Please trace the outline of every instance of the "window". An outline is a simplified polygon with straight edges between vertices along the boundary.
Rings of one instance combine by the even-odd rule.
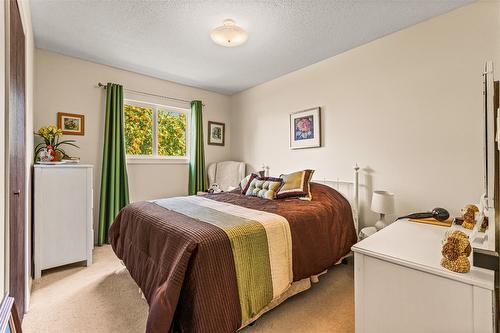
[[[131,158],[159,159],[166,158],[187,158],[188,140],[187,136],[188,130],[188,111],[190,110],[147,103],[125,100],[124,106],[125,128],[125,137],[127,156]]]

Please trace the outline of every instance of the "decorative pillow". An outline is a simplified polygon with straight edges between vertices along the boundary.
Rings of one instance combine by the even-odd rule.
[[[280,199],[284,198],[295,197],[305,200],[312,200],[312,197],[310,189],[310,181],[314,172],[314,170],[307,169],[302,171],[290,173],[291,174],[283,174],[279,177],[283,180],[283,185],[276,194],[276,198]]]
[[[240,183],[241,193],[244,194],[246,193],[246,188],[252,175],[255,175],[260,177],[264,177],[264,171],[260,171],[257,173],[253,173],[248,175],[240,181]]]
[[[277,192],[281,187],[283,183],[282,179],[278,178],[266,177],[260,177],[254,174],[250,179],[250,180],[246,187],[245,196],[255,196],[260,198],[267,199],[271,200],[275,198]]]

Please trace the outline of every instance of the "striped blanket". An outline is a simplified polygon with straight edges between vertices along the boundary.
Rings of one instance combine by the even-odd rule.
[[[109,231],[109,239],[115,253],[124,263],[133,279],[137,282],[149,304],[149,311],[146,333],[184,332],[203,333],[233,333],[259,316],[273,304],[277,304],[294,288],[289,288],[292,283],[315,275],[330,267],[349,251],[356,240],[351,208],[347,200],[335,190],[322,185],[312,183],[313,201],[294,199],[266,200],[255,197],[248,197],[236,192],[208,195],[162,199],[152,202],[136,202],[125,207],[116,218]]]
[[[155,201],[156,204],[173,211],[216,226],[226,233],[230,242],[235,266],[242,320],[242,326],[246,324],[274,299],[278,298],[291,284],[293,279],[292,264],[292,248],[290,230],[288,222],[285,218],[279,215],[212,200],[199,196],[189,196],[164,199]]]

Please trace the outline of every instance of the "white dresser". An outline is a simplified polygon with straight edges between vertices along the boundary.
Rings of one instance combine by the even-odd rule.
[[[394,223],[353,246],[355,261],[355,324],[357,333],[424,333],[444,333],[448,332],[459,333],[494,333],[495,310],[494,275],[493,271],[472,267],[469,273],[462,274],[449,271],[440,266],[442,239],[448,228],[423,224],[402,220]]]
[[[93,165],[34,165],[34,273],[35,279],[41,277],[41,270],[81,261],[85,261],[87,266],[92,263],[93,235]]]

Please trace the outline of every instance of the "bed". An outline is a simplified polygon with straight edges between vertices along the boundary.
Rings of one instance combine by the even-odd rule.
[[[120,212],[110,229],[110,241],[114,251],[122,261],[142,291],[149,304],[149,312],[146,332],[150,333],[183,332],[235,332],[253,322],[260,316],[293,295],[309,288],[314,279],[349,253],[351,247],[356,241],[356,215],[348,199],[332,187],[317,183],[311,183],[312,201],[293,199],[268,200],[243,195],[238,191],[207,195],[172,198],[130,204]]]

